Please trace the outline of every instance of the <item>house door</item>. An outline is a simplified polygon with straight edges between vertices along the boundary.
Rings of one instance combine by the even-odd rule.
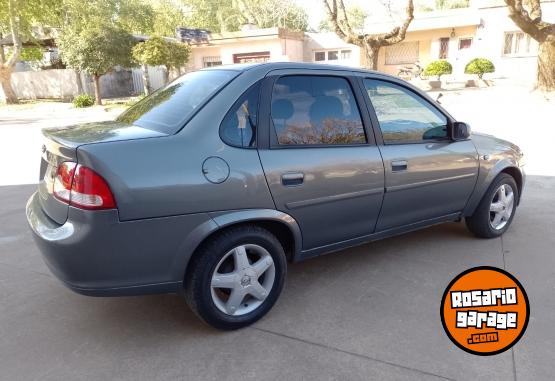
[[[446,38],[440,38],[440,44],[439,55],[439,59],[446,59],[448,58],[449,42],[450,39],[448,37]]]

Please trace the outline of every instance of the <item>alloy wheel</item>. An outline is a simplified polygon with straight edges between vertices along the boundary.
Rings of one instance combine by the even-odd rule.
[[[261,246],[253,244],[245,244],[236,247],[226,253],[216,266],[211,279],[211,296],[216,307],[223,313],[234,316],[239,316],[247,314],[260,306],[268,296],[274,284],[276,270],[273,259],[269,252]]]
[[[514,207],[514,193],[512,187],[507,184],[503,184],[495,191],[490,207],[490,224],[493,229],[500,230],[506,226],[512,215]]]

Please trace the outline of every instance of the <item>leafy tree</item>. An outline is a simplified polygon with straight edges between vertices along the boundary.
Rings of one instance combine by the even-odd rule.
[[[229,1],[213,0],[182,0],[184,5],[189,9],[189,14],[184,20],[186,26],[190,27],[207,29],[216,33],[239,30],[240,26],[245,23],[251,23],[256,25],[261,28],[276,27],[283,27],[295,30],[306,30],[308,26],[308,16],[305,11],[292,0],[233,0]]]
[[[190,53],[190,49],[188,45],[167,40],[162,37],[153,37],[142,43],[135,45],[132,50],[132,54],[135,60],[141,64],[143,69],[143,78],[145,94],[150,94],[151,89],[148,71],[148,66],[166,66],[166,72],[165,83],[168,83],[168,74],[171,68],[181,68],[188,60]]]
[[[435,3],[435,8],[439,10],[449,9],[468,8],[469,6],[469,0],[436,0]]]
[[[23,61],[41,61],[44,57],[44,53],[42,48],[40,47],[24,47],[21,52],[20,59]]]
[[[61,0],[0,0],[0,35],[4,36],[10,35],[14,47],[8,55],[3,48],[0,48],[0,83],[4,92],[7,103],[17,103],[18,99],[11,85],[11,75],[16,63],[20,58],[22,50],[22,40],[32,38],[32,26],[50,25],[56,25],[60,18]]]
[[[81,33],[63,33],[58,42],[60,47],[62,59],[68,66],[80,72],[91,74],[94,80],[95,98],[98,105],[102,104],[99,82],[101,76],[112,70],[115,66],[132,67],[133,63],[131,54],[131,50],[135,42],[134,38],[127,32],[114,26],[100,25],[97,27],[83,30]]]
[[[281,27],[299,31],[305,31],[308,26],[308,16],[304,10],[292,0],[236,0],[236,6],[244,17],[243,22],[248,22],[256,25],[261,28],[277,27]]]
[[[239,30],[241,24],[242,16],[240,12],[234,5],[233,1],[209,0],[182,0],[183,4],[188,10],[188,14],[185,18],[184,25],[191,28],[196,28],[207,29],[212,32],[218,33],[222,32]]]
[[[448,61],[442,60],[438,60],[430,63],[425,69],[424,74],[427,75],[436,75],[438,80],[441,80],[441,76],[447,74],[451,74],[452,72],[452,66]]]
[[[465,68],[465,74],[476,74],[481,81],[485,73],[493,73],[495,70],[494,64],[490,60],[483,58],[475,58],[468,63]]]
[[[144,0],[63,0],[63,19],[62,30],[70,29],[75,33],[79,33],[85,29],[94,28],[101,25],[107,25],[121,29],[131,33],[147,34],[152,33],[152,28],[154,21],[155,13],[152,5],[148,2]]]
[[[189,45],[177,42],[170,42],[170,55],[169,60],[166,65],[167,69],[177,69],[179,73],[181,68],[188,62],[190,56],[191,50]]]
[[[509,17],[521,30],[539,43],[537,67],[537,86],[541,89],[550,91],[555,90],[555,23],[550,23],[542,19],[542,10],[540,0],[505,0],[509,11]]]
[[[323,0],[324,6],[330,21],[336,34],[346,42],[360,47],[364,55],[364,61],[363,66],[374,70],[377,69],[379,51],[381,47],[396,44],[404,40],[407,29],[414,17],[414,9],[413,0],[408,0],[406,10],[406,16],[401,26],[397,26],[388,32],[379,34],[374,34],[356,33],[353,29],[348,16],[343,0]]]
[[[364,31],[364,26],[365,20],[368,15],[365,10],[358,6],[351,6],[346,9],[348,19],[353,30],[359,32]],[[324,18],[320,23],[318,29],[322,32],[330,32],[334,30],[333,25],[329,18]]]
[[[178,27],[186,25],[185,18],[184,7],[171,0],[161,0],[153,4],[154,18],[152,29],[154,35],[173,37],[175,37],[176,29]]]

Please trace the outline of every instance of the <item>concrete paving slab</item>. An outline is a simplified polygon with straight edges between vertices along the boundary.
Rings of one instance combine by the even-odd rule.
[[[555,178],[531,177],[513,226],[503,239],[481,240],[473,238],[460,223],[446,224],[292,265],[284,293],[271,313],[253,327],[229,334],[216,331],[199,322],[179,297],[170,295],[127,298],[89,298],[72,293],[49,274],[27,230],[23,208],[35,186],[0,187],[0,379],[12,380],[107,379],[318,379],[514,379],[515,368],[519,379],[550,379],[553,372],[555,325],[554,274],[555,218],[553,198]],[[456,348],[443,332],[439,317],[439,308],[442,292],[451,279],[463,270],[478,265],[504,266],[521,280],[531,298],[532,317],[527,333],[512,351],[493,357],[472,356]]]
[[[519,223],[511,227],[510,232],[503,237],[503,244],[507,270],[517,277],[527,292],[531,307],[531,315],[526,334],[514,348],[517,380],[542,380],[553,379],[555,368],[554,362],[555,358],[555,177],[534,177],[529,179],[527,190],[522,201],[521,208],[526,213],[519,213]]]

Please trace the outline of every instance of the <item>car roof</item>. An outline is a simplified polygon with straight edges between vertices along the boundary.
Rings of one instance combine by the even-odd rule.
[[[298,62],[266,62],[262,63],[253,63],[235,64],[215,66],[201,70],[234,70],[243,72],[258,68],[263,68],[269,71],[281,69],[307,69],[330,70],[335,70],[357,72],[377,74],[383,75],[385,73],[380,73],[376,71],[353,67],[348,66],[325,64]]]

